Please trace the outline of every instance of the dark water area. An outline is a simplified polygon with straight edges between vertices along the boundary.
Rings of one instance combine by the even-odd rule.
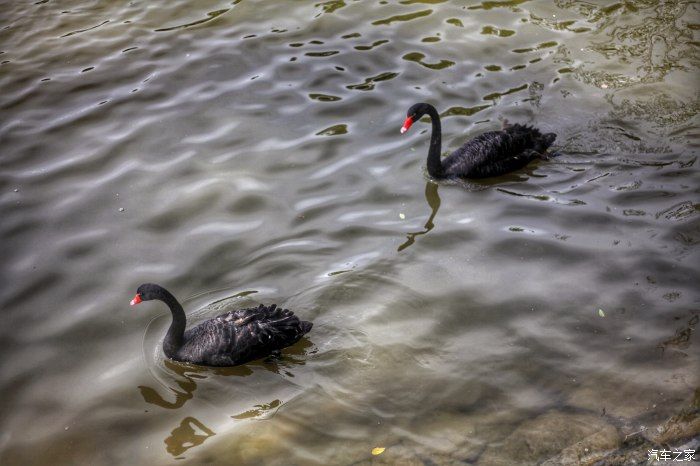
[[[35,2],[2,2],[0,13],[0,313],[0,465],[228,464],[249,465],[466,464],[594,464],[656,444],[679,445],[700,437],[700,355],[697,331],[700,312],[699,40],[700,6],[690,1],[446,1],[442,0],[286,2],[260,1],[128,2],[43,0]],[[170,318],[165,306],[151,302],[132,309],[128,302],[141,282],[160,282],[182,300],[191,324],[216,315],[228,307],[278,303],[316,324],[309,335],[278,358],[225,369],[210,369],[167,361],[159,348]],[[504,176],[457,185],[430,181],[425,171],[430,125],[421,120],[405,136],[398,133],[409,105],[422,101],[433,103],[443,116],[443,151],[454,150],[468,138],[500,127],[505,119],[557,133],[557,157]]]

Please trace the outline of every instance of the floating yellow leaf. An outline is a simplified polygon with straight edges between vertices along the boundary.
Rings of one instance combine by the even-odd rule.
[[[399,218],[403,220],[404,218],[405,220],[405,214],[403,213],[399,213]]]
[[[385,451],[385,447],[376,447],[372,449],[371,453],[376,456],[381,454]]]
[[[605,317],[605,314],[603,310],[602,309],[598,309],[598,315],[601,317]]]

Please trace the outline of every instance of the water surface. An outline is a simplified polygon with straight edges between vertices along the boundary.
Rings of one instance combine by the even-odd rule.
[[[668,419],[697,407],[700,228],[698,209],[699,11],[694,2],[482,1],[446,2],[441,0],[288,2],[257,1],[71,2],[4,2],[0,19],[0,236],[1,267],[0,460],[3,464],[317,464],[518,464],[596,460],[628,449],[630,436],[647,441],[699,436],[696,429],[665,438]],[[316,323],[310,335],[278,358],[229,369],[208,369],[164,361],[159,344],[170,319],[163,305],[127,306],[138,285],[147,280],[165,285],[182,300],[191,322],[212,317],[227,307],[277,303]],[[406,136],[398,134],[408,106],[421,100],[433,103],[443,115],[443,150],[456,149],[467,137],[500,127],[504,118],[558,133],[556,159],[534,163],[514,174],[461,186],[432,183],[424,173],[430,125],[418,122]]]

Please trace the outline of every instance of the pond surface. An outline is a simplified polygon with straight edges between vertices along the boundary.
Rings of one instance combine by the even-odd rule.
[[[34,2],[3,2],[0,20],[0,254],[0,348],[0,462],[5,465],[224,464],[276,465],[425,464],[519,464],[594,460],[625,449],[630,436],[657,441],[669,418],[697,406],[700,383],[698,340],[700,261],[698,88],[700,10],[696,3],[680,1],[442,1],[438,0],[289,2],[261,1],[80,2],[45,0]],[[182,300],[191,323],[213,316],[227,307],[277,303],[316,323],[309,335],[279,358],[217,371],[164,361],[160,344],[170,316],[159,302],[129,308],[129,301],[142,281],[161,283]],[[509,175],[463,185],[434,184],[425,173],[430,125],[419,121],[407,135],[398,134],[409,105],[423,100],[434,104],[443,116],[443,151],[452,150],[480,132],[499,128],[505,118],[557,133],[557,156]],[[698,436],[697,428],[675,437]]]

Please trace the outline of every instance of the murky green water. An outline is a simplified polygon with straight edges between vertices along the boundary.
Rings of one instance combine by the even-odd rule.
[[[698,344],[700,221],[698,215],[699,6],[686,1],[399,1],[255,2],[251,1],[79,2],[2,2],[0,17],[0,136],[1,277],[0,462],[5,465],[224,464],[470,464],[585,463],[628,448],[628,438],[660,439],[669,417],[692,408],[700,380]],[[231,369],[212,370],[164,362],[159,344],[170,319],[163,305],[127,306],[138,283],[161,282],[183,300],[191,322],[213,316],[227,304],[279,303],[316,322],[311,334],[278,359]],[[429,125],[420,122],[407,136],[398,134],[407,108],[416,101],[430,101],[442,111],[445,151],[507,119],[557,133],[558,159],[536,163],[517,173],[464,187],[432,184],[425,175]],[[696,427],[669,439],[698,435]]]

